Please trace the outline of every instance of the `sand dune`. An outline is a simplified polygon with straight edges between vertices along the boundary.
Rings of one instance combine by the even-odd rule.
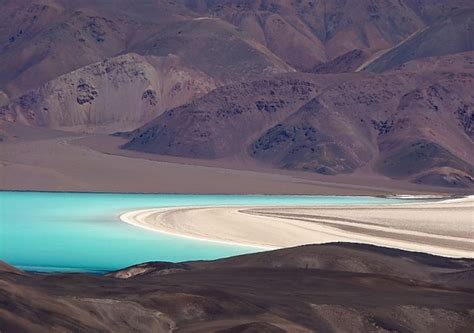
[[[211,241],[235,243],[256,246],[264,248],[278,248],[339,241],[371,244],[452,257],[474,257],[474,196],[465,198],[434,203],[420,203],[396,205],[323,206],[315,207],[197,207],[164,208],[142,210],[125,213],[120,217],[124,222],[150,230]]]

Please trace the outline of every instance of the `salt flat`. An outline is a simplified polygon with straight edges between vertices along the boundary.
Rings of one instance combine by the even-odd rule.
[[[310,244],[334,242],[349,242],[364,243],[453,257],[474,257],[474,196],[464,198],[439,202],[392,205],[315,206],[309,207],[197,207],[164,208],[141,210],[126,213],[121,216],[122,220],[133,225],[160,232],[213,241],[234,243],[272,248],[279,248]]]

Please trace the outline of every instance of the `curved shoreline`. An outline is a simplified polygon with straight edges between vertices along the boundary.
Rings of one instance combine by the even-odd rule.
[[[310,244],[334,242],[350,242],[370,244],[451,257],[474,257],[474,195],[464,198],[425,203],[414,203],[379,205],[315,206],[221,206],[173,207],[138,210],[124,213],[119,217],[125,223],[152,231],[192,239],[249,247],[266,250]]]
[[[181,207],[174,207],[158,208],[138,210],[127,212],[120,215],[120,220],[130,225],[154,232],[190,239],[203,241],[224,244],[258,248],[264,250],[274,250],[281,247],[276,247],[260,245],[256,244],[250,244],[242,242],[237,242],[229,240],[221,240],[203,237],[195,236],[183,233],[175,232],[163,229],[161,229],[156,226],[152,226],[148,223],[144,221],[140,218],[140,214],[168,212],[171,210],[180,209],[196,209],[203,208],[203,206],[185,206]],[[211,207],[226,207],[224,206],[205,206],[206,208]]]

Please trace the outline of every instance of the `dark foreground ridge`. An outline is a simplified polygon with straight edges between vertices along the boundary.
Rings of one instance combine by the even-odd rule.
[[[445,258],[424,254],[358,244],[334,243],[291,248],[218,260],[178,263],[151,262],[130,267],[102,276],[83,274],[38,274],[24,273],[5,264],[0,264],[0,332],[268,332],[471,332],[474,325],[474,260]]]

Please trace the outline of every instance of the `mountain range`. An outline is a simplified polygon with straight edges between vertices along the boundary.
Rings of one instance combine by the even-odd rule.
[[[0,137],[6,144],[14,138],[5,124],[16,124],[48,130],[56,130],[84,135],[111,134],[122,138],[121,150],[204,161],[238,160],[243,165],[256,164],[272,170],[290,170],[327,175],[377,175],[405,182],[449,188],[472,188],[474,184],[474,30],[474,2],[467,0],[257,0],[110,1],[75,0],[0,1]]]

